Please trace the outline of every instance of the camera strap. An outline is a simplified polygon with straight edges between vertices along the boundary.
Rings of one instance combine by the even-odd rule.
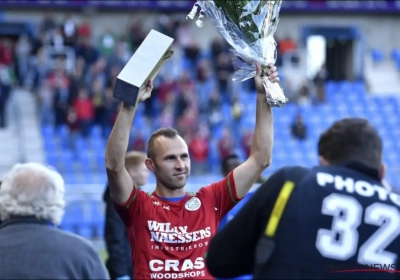
[[[292,193],[295,186],[295,183],[291,181],[286,181],[283,186],[278,196],[265,229],[264,233],[260,239],[257,246],[255,260],[257,265],[263,265],[267,263],[271,257],[273,252],[275,248],[275,243],[274,238],[280,221],[288,201]]]

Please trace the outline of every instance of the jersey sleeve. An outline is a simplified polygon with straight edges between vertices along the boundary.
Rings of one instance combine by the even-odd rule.
[[[218,182],[214,183],[206,188],[207,190],[213,198],[216,207],[219,209],[220,219],[226,215],[241,199],[238,198],[236,192],[236,188],[233,175],[233,171],[225,178]]]
[[[135,219],[139,214],[143,207],[142,207],[146,200],[150,199],[148,195],[144,192],[134,187],[130,196],[127,201],[123,204],[119,204],[114,201],[114,206],[116,210],[126,227],[132,227],[133,223]]]

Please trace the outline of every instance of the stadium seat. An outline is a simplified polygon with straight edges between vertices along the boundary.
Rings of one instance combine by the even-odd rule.
[[[400,49],[396,49],[392,51],[391,56],[394,61],[400,61]]]
[[[371,50],[371,52],[372,58],[374,62],[380,62],[384,60],[384,55],[382,51],[377,49],[375,49]]]

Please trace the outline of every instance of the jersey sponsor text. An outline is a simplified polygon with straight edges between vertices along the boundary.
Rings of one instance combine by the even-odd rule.
[[[148,221],[148,228],[150,232],[152,242],[177,243],[189,243],[198,241],[202,240],[211,236],[211,228],[207,227],[198,231],[188,232],[188,226],[171,226],[171,223],[161,223],[154,221]]]

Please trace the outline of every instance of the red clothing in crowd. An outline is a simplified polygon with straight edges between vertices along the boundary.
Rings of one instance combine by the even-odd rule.
[[[0,64],[3,64],[8,66],[12,64],[13,58],[13,51],[12,47],[8,46],[3,46],[1,43],[0,46]]]
[[[233,150],[233,144],[231,140],[232,139],[227,138],[223,138],[219,141],[218,146],[218,147],[221,159],[222,158],[224,158],[232,154]]]
[[[244,134],[242,140],[242,147],[244,150],[246,157],[249,157],[251,152],[252,140],[252,133],[250,132],[248,132]]]
[[[78,119],[81,120],[92,120],[94,117],[94,106],[92,100],[88,98],[84,98],[86,99],[76,99],[74,102],[74,107],[77,113]]]
[[[209,151],[209,146],[208,142],[206,138],[196,138],[190,143],[189,147],[192,159],[197,162],[203,162],[207,160]]]

